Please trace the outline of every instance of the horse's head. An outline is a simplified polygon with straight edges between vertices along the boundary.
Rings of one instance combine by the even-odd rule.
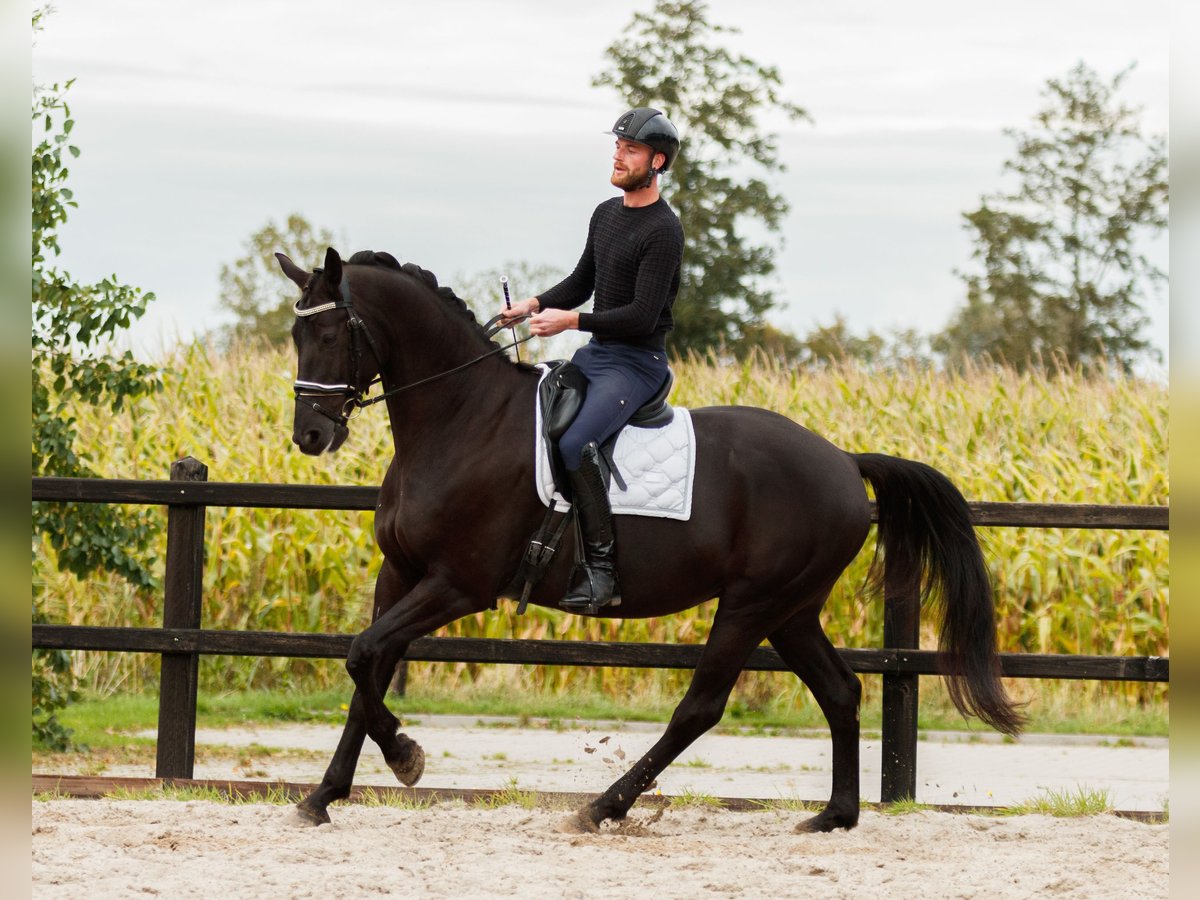
[[[342,261],[335,249],[328,248],[323,267],[309,274],[281,253],[276,255],[284,274],[302,289],[302,295],[294,305],[296,320],[292,332],[298,355],[293,440],[302,452],[311,455],[337,450],[348,437],[347,421],[358,400],[365,394],[378,370],[370,336],[352,304],[349,284],[344,276]]]

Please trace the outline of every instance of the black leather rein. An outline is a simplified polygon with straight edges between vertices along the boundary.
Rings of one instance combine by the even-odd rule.
[[[492,356],[502,353],[531,339],[527,336],[490,351],[452,369],[404,385],[389,389],[374,397],[366,396],[372,386],[383,381],[381,375],[362,388],[354,384],[327,384],[298,380],[294,382],[294,394],[297,401],[306,403],[315,411],[344,427],[348,425],[352,412],[380,402],[400,393],[438,380],[460,372]],[[347,281],[344,276],[339,285],[340,299],[309,308],[300,309],[303,296],[292,305],[296,317],[306,317],[334,309],[346,309],[355,376],[361,369],[362,350],[357,337],[361,332],[382,372],[384,363],[379,348],[366,325],[354,308]],[[332,413],[310,397],[318,397],[348,394],[340,413]],[[528,317],[524,316],[499,325],[502,316],[497,315],[484,325],[485,336],[489,339],[500,330],[514,325]]]

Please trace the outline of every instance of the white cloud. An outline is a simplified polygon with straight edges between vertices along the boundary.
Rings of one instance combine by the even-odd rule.
[[[80,207],[63,233],[64,263],[78,278],[100,278],[112,272],[158,293],[160,300],[145,333],[189,334],[221,319],[215,303],[218,266],[238,256],[242,240],[268,220],[295,211],[363,246],[389,250],[442,273],[479,271],[511,258],[569,268],[577,256],[591,207],[610,193],[606,178],[608,141],[602,134],[621,107],[610,90],[590,87],[606,48],[645,1],[617,0],[603,5],[542,2],[352,2],[333,8],[313,0],[184,4],[134,0],[58,0],[34,51],[34,79],[44,83],[79,76],[70,96],[83,155],[71,168]],[[1038,106],[1040,86],[1082,58],[1107,75],[1137,59],[1126,96],[1145,107],[1148,129],[1167,128],[1167,3],[1083,2],[1016,0],[991,8],[941,0],[831,3],[712,0],[709,19],[742,28],[725,40],[757,61],[779,67],[787,96],[813,113],[814,124],[773,121],[789,171],[778,183],[792,206],[779,259],[780,322],[799,331],[843,313],[853,329],[901,324],[938,328],[962,296],[952,270],[969,262],[959,214],[998,186],[1001,163],[1011,149],[1000,129],[1025,126]],[[1166,347],[1166,304],[1159,304],[1154,335]]]

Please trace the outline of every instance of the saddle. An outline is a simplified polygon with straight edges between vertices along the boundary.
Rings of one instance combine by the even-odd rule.
[[[551,472],[556,490],[565,498],[571,497],[569,483],[558,446],[558,442],[577,416],[586,398],[587,381],[581,370],[570,361],[556,360],[541,364],[549,370],[538,387],[543,439],[549,451]],[[517,612],[521,615],[525,612],[532,589],[541,579],[550,565],[568,521],[573,519],[569,512],[560,511],[555,503],[551,501],[541,526],[531,539],[514,580],[524,584]],[[667,378],[655,395],[637,410],[626,425],[645,429],[666,427],[674,421],[676,411],[666,402],[674,381],[673,373],[669,372]],[[614,435],[599,449],[608,474],[624,491],[627,487],[612,460],[612,449],[618,435]],[[580,553],[580,542],[576,540],[576,553]],[[552,524],[557,516],[558,525]]]
[[[587,382],[581,370],[568,360],[556,360],[544,363],[550,370],[539,386],[539,399],[542,413],[543,437],[551,451],[552,471],[556,489],[565,497],[570,496],[566,471],[559,452],[558,443],[578,414],[586,398]],[[635,412],[626,426],[644,428],[661,428],[673,422],[675,411],[667,401],[674,379],[673,372],[668,371],[667,378],[657,392]],[[624,489],[620,474],[612,463],[611,448],[616,439],[615,434],[600,448],[611,477]]]

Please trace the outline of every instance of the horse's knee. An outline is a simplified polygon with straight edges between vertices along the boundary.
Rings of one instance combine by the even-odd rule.
[[[360,633],[352,642],[345,664],[346,671],[356,684],[361,684],[363,678],[367,677],[372,670],[373,655],[370,651],[368,644]]]
[[[861,703],[862,691],[862,687],[861,680],[854,673],[850,673],[843,681],[841,688],[845,705],[852,707],[857,710]]]

